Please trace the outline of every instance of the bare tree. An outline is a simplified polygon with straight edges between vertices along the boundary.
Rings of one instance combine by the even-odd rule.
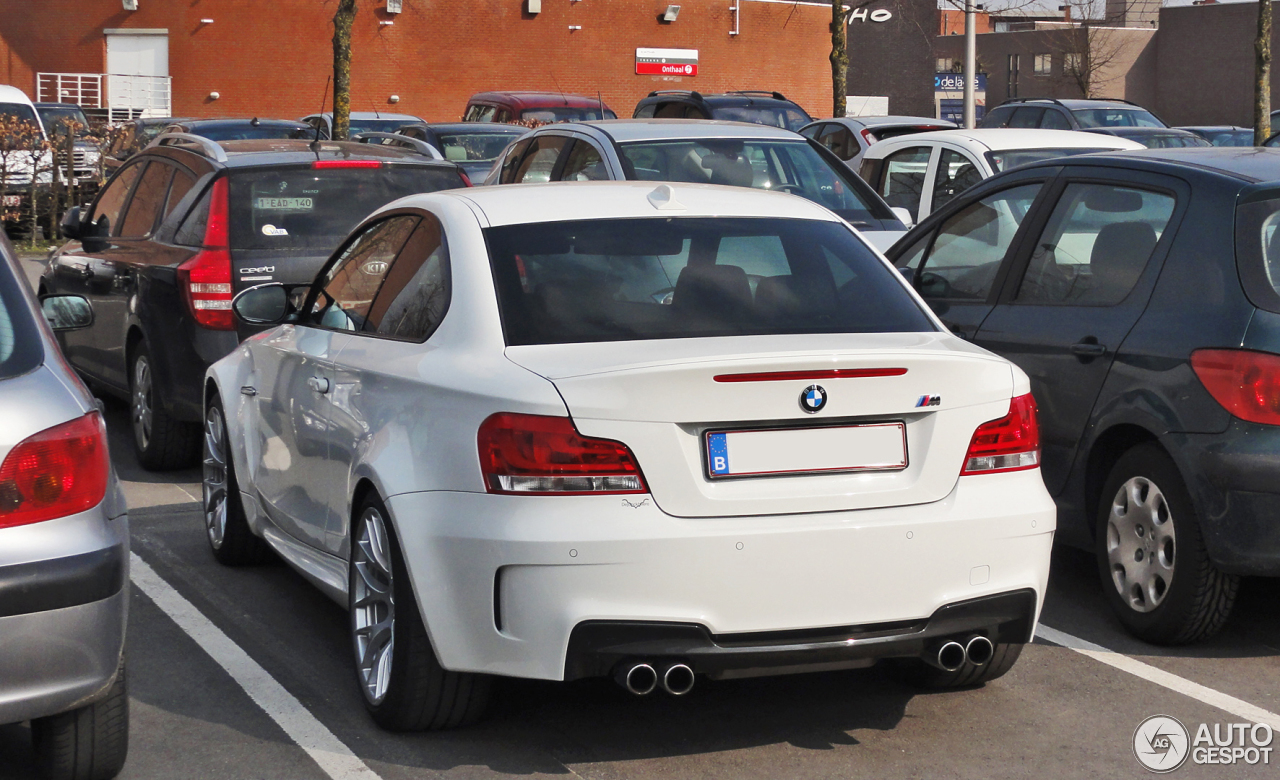
[[[339,0],[334,18],[333,57],[334,76],[332,137],[336,140],[347,140],[349,133],[350,100],[351,46],[352,29],[357,9],[357,0]]]
[[[1260,0],[1259,9],[1257,35],[1254,46],[1255,50],[1255,89],[1254,112],[1254,134],[1255,146],[1261,146],[1271,135],[1270,114],[1271,110],[1270,97],[1271,88],[1270,81],[1271,58],[1272,18],[1271,0]]]
[[[1135,41],[1134,37],[1125,31],[1121,17],[1130,9],[1146,4],[1145,0],[1129,0],[1123,3],[1105,0],[1066,0],[1066,7],[1070,13],[1069,25],[1055,38],[1056,42],[1050,47],[1063,56],[1062,80],[1079,90],[1083,98],[1097,97],[1101,89],[1123,75],[1116,67],[1127,58]]]

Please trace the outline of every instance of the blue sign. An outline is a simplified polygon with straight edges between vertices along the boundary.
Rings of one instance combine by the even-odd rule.
[[[961,92],[964,88],[964,83],[963,74],[955,73],[935,73],[935,92],[952,91]],[[986,74],[979,73],[976,78],[975,91],[980,92],[985,92],[987,87],[986,78]]]
[[[708,436],[708,455],[710,471],[712,475],[726,475],[730,473],[728,464],[727,437],[725,433],[713,433]]]

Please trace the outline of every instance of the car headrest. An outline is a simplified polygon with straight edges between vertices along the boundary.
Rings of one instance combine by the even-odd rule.
[[[1145,222],[1125,222],[1106,225],[1098,234],[1091,253],[1090,268],[1101,297],[1119,301],[1136,282],[1156,246],[1158,239],[1154,229]]]
[[[1087,191],[1084,201],[1085,207],[1092,211],[1110,213],[1129,213],[1141,211],[1143,205],[1142,197],[1137,191],[1126,189],[1107,187],[1092,187]]]
[[[679,274],[672,298],[672,305],[678,309],[721,319],[736,320],[753,304],[749,281],[745,272],[741,267],[730,265],[694,265],[685,267]]]

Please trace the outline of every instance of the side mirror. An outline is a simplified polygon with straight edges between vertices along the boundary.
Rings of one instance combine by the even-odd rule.
[[[50,295],[41,299],[41,306],[44,315],[54,331],[65,331],[81,329],[90,326],[94,320],[93,310],[88,300],[82,296],[74,295]]]
[[[898,267],[897,271],[905,278],[909,285],[914,285],[915,277],[915,270],[909,267]]]
[[[283,323],[294,309],[290,304],[290,297],[284,285],[280,283],[270,283],[249,288],[239,293],[233,298],[231,306],[234,315],[247,324],[256,325],[273,325]]]
[[[82,238],[83,233],[82,226],[82,211],[81,207],[77,206],[71,208],[64,214],[60,224],[60,230],[62,235],[66,238],[74,240],[78,240]]]
[[[914,220],[910,211],[903,207],[891,207],[891,211],[909,230],[914,224]]]

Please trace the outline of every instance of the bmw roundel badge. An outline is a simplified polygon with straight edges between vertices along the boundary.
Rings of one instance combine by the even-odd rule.
[[[824,388],[816,384],[808,387],[801,393],[799,400],[802,410],[808,413],[816,413],[820,411],[825,407],[827,400],[827,394]]]

